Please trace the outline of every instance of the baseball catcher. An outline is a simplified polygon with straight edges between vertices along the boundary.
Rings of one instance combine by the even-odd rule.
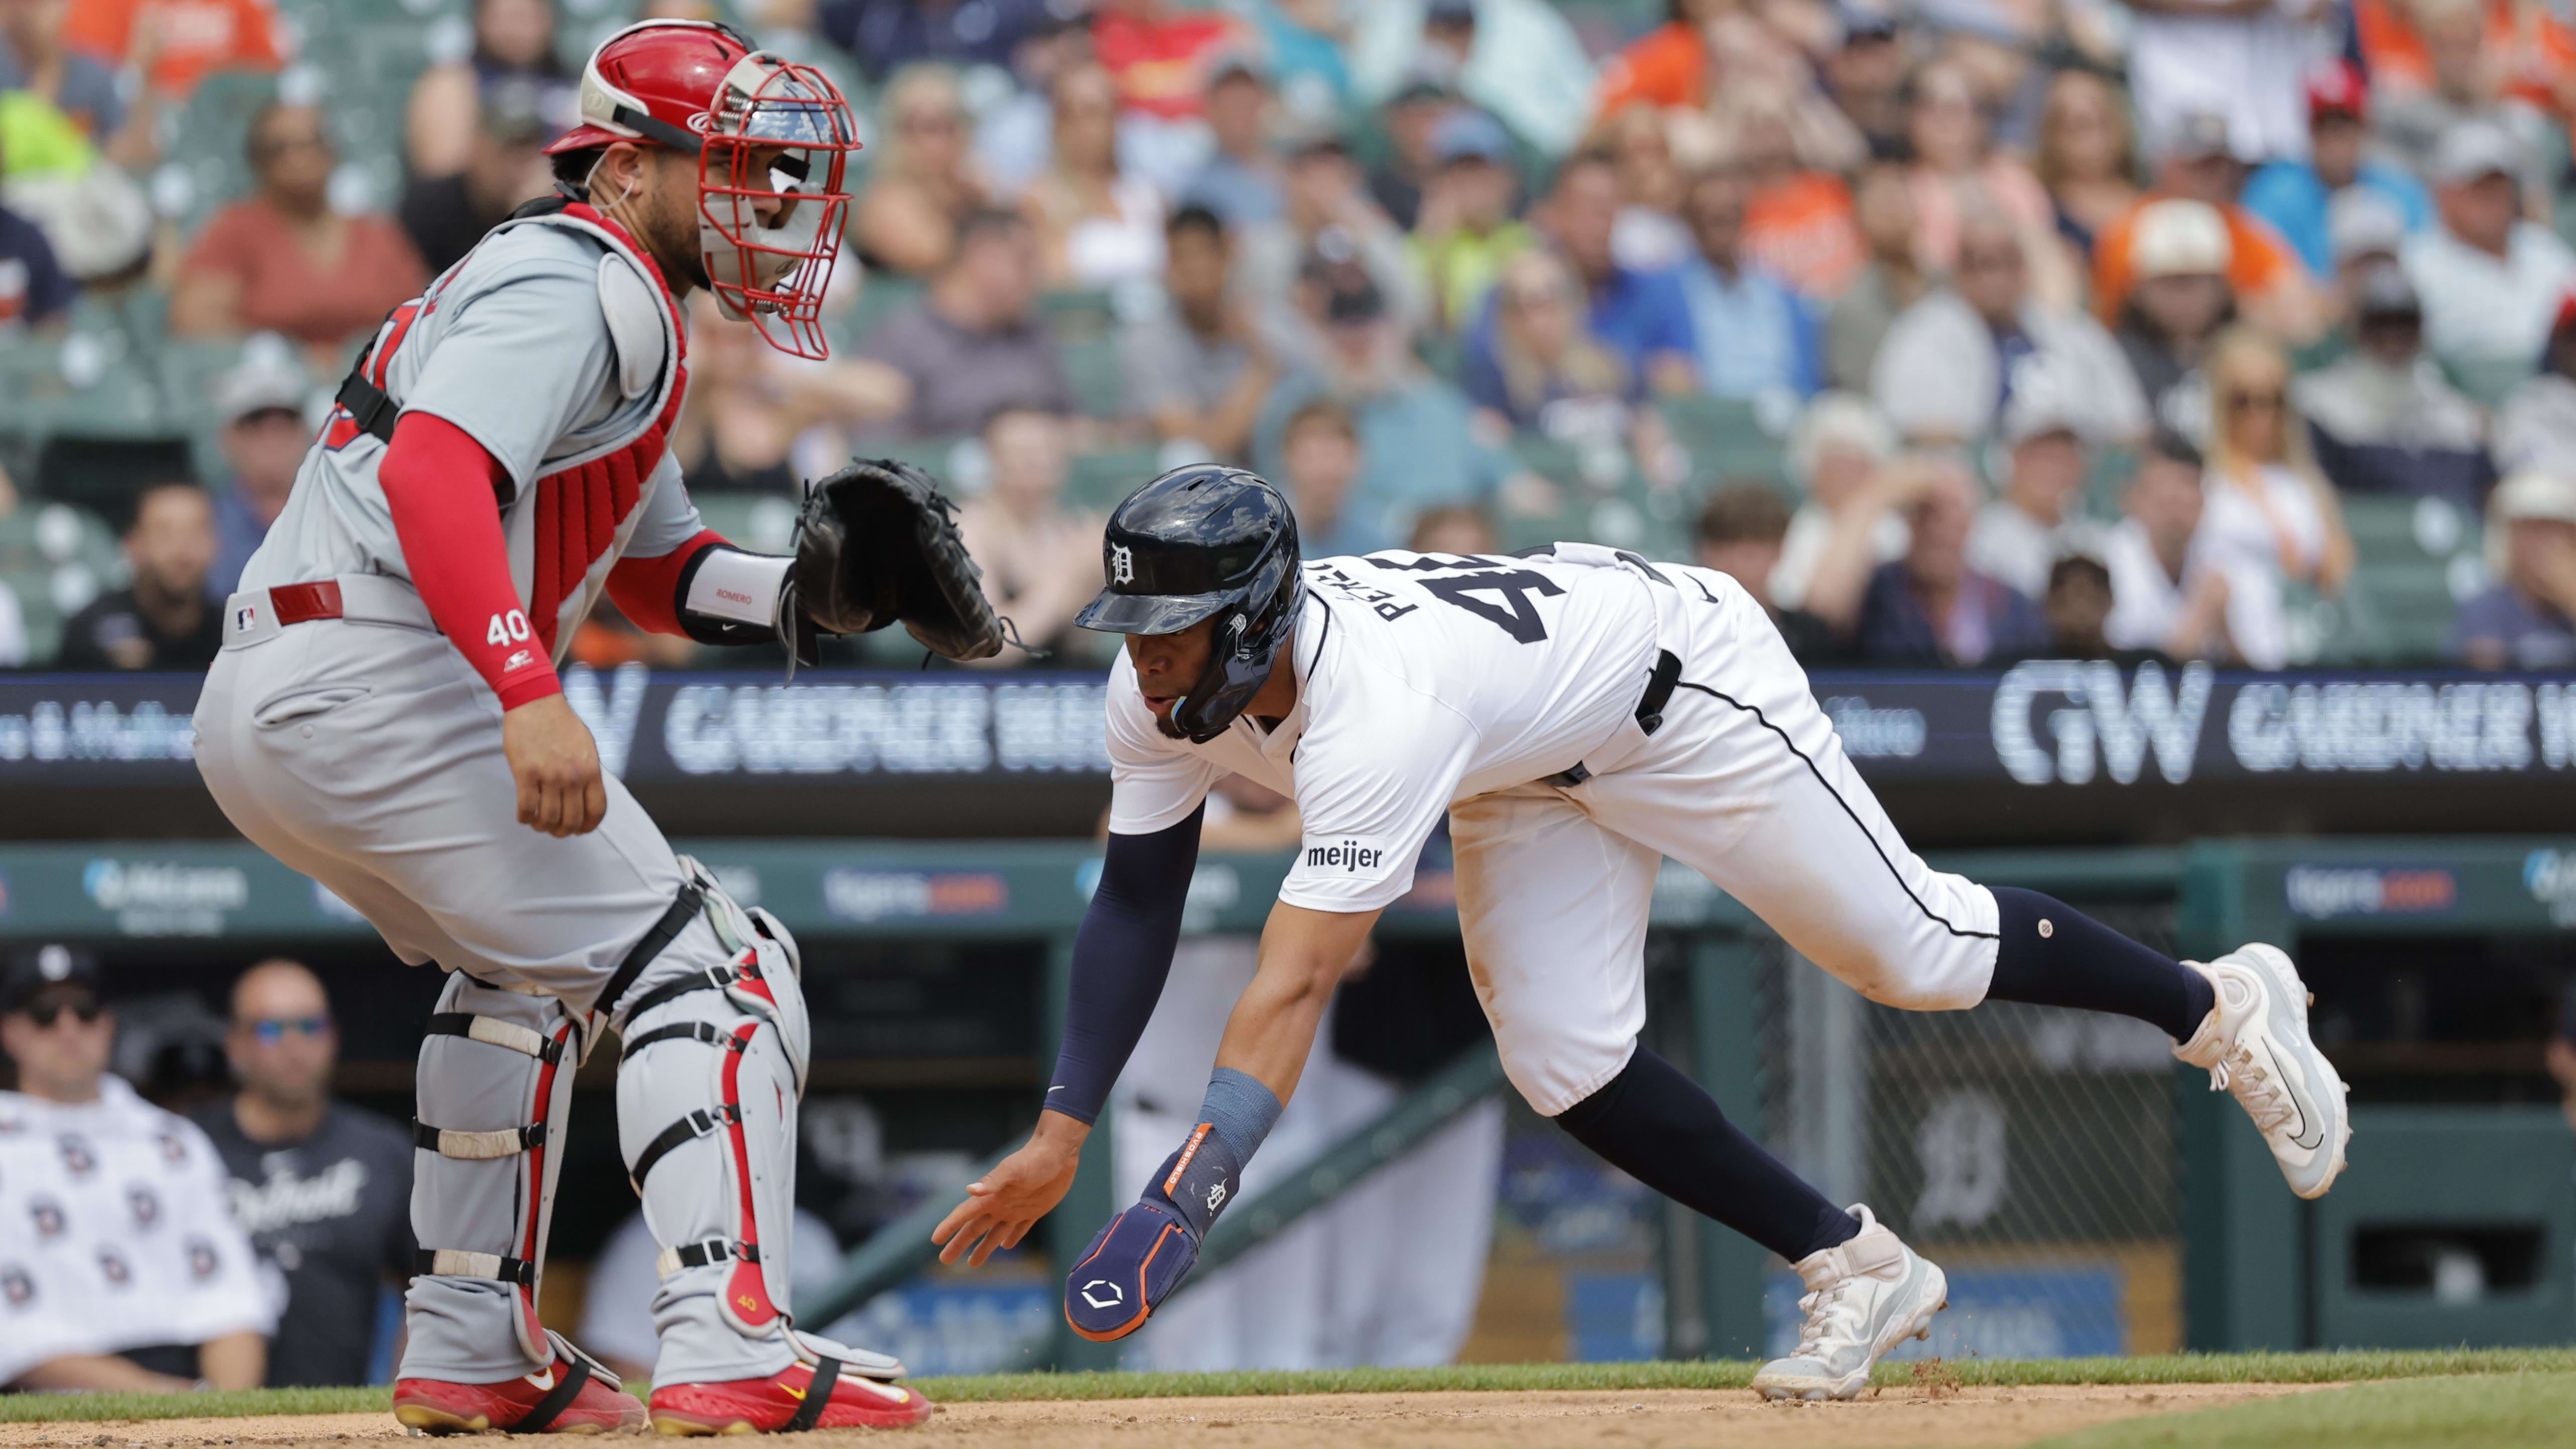
[[[855,122],[832,82],[711,22],[647,21],[614,34],[586,63],[579,126],[549,147],[560,194],[522,208],[379,328],[302,465],[291,499],[227,603],[225,639],[195,714],[197,760],[212,794],[242,833],[364,914],[401,959],[448,973],[418,1058],[414,1227],[420,1247],[394,1404],[401,1423],[426,1432],[591,1432],[644,1426],[649,1410],[536,1315],[573,1075],[612,1029],[621,1037],[617,1097],[622,1156],[661,1250],[651,1423],[668,1434],[913,1424],[931,1411],[893,1359],[819,1339],[793,1326],[787,1279],[796,1123],[810,1045],[795,942],[772,917],[732,902],[708,872],[676,854],[614,776],[562,695],[556,667],[602,593],[639,626],[712,644],[782,643],[809,660],[816,636],[903,624],[929,647],[962,660],[995,653],[1001,636],[935,484],[900,463],[857,463],[813,489],[793,557],[747,553],[704,527],[665,444],[688,381],[680,302],[700,288],[783,352],[821,358],[820,301],[838,249]]]

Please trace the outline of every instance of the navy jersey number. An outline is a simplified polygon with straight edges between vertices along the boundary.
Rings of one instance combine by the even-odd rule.
[[[1424,579],[1420,585],[1436,597],[1494,623],[1521,644],[1541,642],[1548,636],[1534,602],[1535,598],[1560,596],[1566,591],[1543,573],[1509,568]]]

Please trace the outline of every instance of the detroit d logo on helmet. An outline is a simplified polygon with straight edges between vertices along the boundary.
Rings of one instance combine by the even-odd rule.
[[[1131,584],[1135,578],[1132,549],[1125,545],[1112,544],[1110,554],[1110,571],[1112,584]]]

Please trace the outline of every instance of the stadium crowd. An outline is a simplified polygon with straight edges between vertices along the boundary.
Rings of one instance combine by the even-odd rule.
[[[647,0],[640,13],[724,18],[839,76],[868,125],[824,362],[782,358],[698,299],[678,453],[710,519],[753,546],[780,547],[800,484],[855,452],[917,458],[951,481],[993,595],[1029,640],[1079,664],[1100,654],[1069,622],[1096,580],[1099,512],[1161,466],[1210,457],[1246,462],[1288,490],[1312,556],[1406,546],[1469,551],[1581,536],[1725,569],[1765,600],[1808,661],[1990,667],[2018,656],[2561,668],[2576,664],[2576,300],[2576,28],[2542,0],[1380,0]],[[215,648],[218,603],[284,498],[338,376],[379,318],[550,180],[539,148],[570,123],[585,48],[633,15],[624,1],[0,0],[0,565],[0,662],[69,668],[200,668]],[[589,662],[692,663],[693,648],[606,621],[576,644]]]

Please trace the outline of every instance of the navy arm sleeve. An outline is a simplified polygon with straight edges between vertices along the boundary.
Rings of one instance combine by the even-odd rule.
[[[1168,976],[1198,851],[1205,802],[1186,819],[1159,832],[1108,836],[1100,878],[1074,942],[1063,1041],[1044,1106],[1087,1123],[1093,1122],[1147,1025]]]

